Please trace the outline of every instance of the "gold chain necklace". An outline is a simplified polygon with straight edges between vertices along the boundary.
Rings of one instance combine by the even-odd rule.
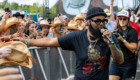
[[[94,40],[92,41],[90,38],[89,31],[88,29],[87,36],[90,43],[92,42],[95,43],[93,42],[97,42],[100,38]]]

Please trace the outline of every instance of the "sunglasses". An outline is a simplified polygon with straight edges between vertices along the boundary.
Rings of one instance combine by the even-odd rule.
[[[127,21],[126,20],[128,19],[126,18],[119,18],[119,20]]]
[[[91,19],[91,21],[97,23],[95,24],[100,24],[101,22],[104,23],[108,23],[108,20],[106,19],[102,19],[104,20],[99,19],[95,20]]]

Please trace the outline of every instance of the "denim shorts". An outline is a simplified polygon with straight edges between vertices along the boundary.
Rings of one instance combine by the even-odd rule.
[[[123,66],[113,63],[112,63],[109,70],[109,75],[115,75],[121,77],[121,79],[125,80],[130,79],[134,79],[135,77],[137,66],[137,64],[135,64],[128,66]]]

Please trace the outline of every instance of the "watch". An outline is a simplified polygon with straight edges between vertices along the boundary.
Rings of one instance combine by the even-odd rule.
[[[137,51],[139,51],[140,50],[137,46]]]

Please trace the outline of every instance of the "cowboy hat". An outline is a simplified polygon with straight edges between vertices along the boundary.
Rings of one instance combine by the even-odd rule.
[[[52,28],[56,27],[56,26],[61,24],[65,24],[65,23],[61,21],[59,19],[57,20],[52,24],[54,26]]]
[[[5,46],[12,45],[16,47],[14,48],[12,48],[12,53],[10,54],[11,55],[5,58],[0,59],[0,65],[3,65],[8,64],[22,66],[28,68],[30,68],[31,70],[32,66],[32,61],[31,61],[33,57],[32,58],[30,52],[25,44],[19,41],[11,41],[13,42],[8,42],[1,45],[0,44],[0,48],[4,47]]]
[[[89,7],[90,3],[91,0],[63,0],[63,5],[64,11],[68,14],[72,15],[76,15],[81,13],[82,9],[86,8],[87,9]]]
[[[76,14],[76,18],[75,16],[73,20],[75,21],[79,19],[84,19],[83,15],[82,14],[78,14],[77,16]]]
[[[51,28],[52,25],[47,22],[49,21],[45,20],[41,20],[40,23],[41,26],[45,26],[43,25],[50,26]]]
[[[73,22],[69,22],[68,26],[64,28],[67,29],[72,29],[79,30],[78,27],[78,26],[77,22],[71,21]]]
[[[16,13],[12,15],[15,17],[21,16],[23,20],[24,17],[24,14],[19,13],[21,12],[16,12]]]
[[[112,15],[111,14],[110,10],[108,9],[104,9],[104,11],[107,15],[108,16]]]
[[[3,29],[6,33],[6,30],[11,26],[15,24],[19,24],[21,22],[19,21],[18,20],[16,17],[12,17],[8,19],[7,18],[6,24]]]

